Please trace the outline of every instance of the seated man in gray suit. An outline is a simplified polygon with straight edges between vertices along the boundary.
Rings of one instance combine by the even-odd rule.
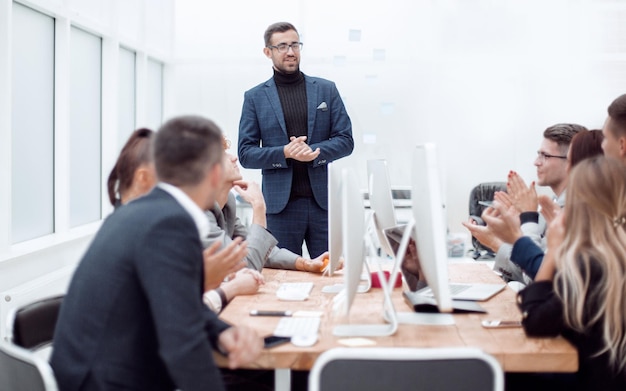
[[[111,389],[162,390],[224,390],[222,379],[213,359],[213,350],[218,349],[228,356],[230,368],[236,368],[257,358],[262,348],[262,339],[250,328],[231,326],[221,321],[201,301],[205,289],[203,248],[200,238],[207,235],[208,223],[204,211],[214,203],[216,190],[223,172],[220,129],[211,121],[200,117],[189,116],[172,119],[164,124],[156,135],[153,144],[153,153],[159,184],[147,195],[120,207],[106,219],[81,261],[73,277],[61,309],[54,337],[55,344],[51,361],[60,390],[107,390]],[[239,264],[246,253],[245,245],[226,248],[227,254],[213,253],[209,257],[233,257]]]
[[[226,244],[238,236],[247,240],[249,253],[246,259],[249,267],[259,271],[264,267],[316,272],[322,272],[324,258],[328,258],[328,251],[313,259],[305,258],[286,249],[276,247],[277,241],[274,237],[266,228],[266,207],[264,197],[258,184],[254,182],[243,181],[237,162],[237,157],[225,151],[223,159],[224,173],[222,185],[216,196],[215,205],[207,212],[211,226],[211,231],[205,243],[205,247],[218,240]],[[243,225],[236,215],[236,201],[232,189],[236,191],[251,205],[253,213],[252,223],[249,228]],[[228,149],[229,141],[223,140],[224,148]]]
[[[242,181],[242,176],[237,165],[237,157],[225,151],[223,158],[224,172],[222,185],[216,196],[216,201],[213,207],[207,212],[211,227],[209,235],[203,241],[204,246],[208,247],[217,242],[227,245],[234,239],[239,237],[245,239],[249,252],[245,259],[249,268],[260,272],[263,267],[297,270],[312,272],[321,272],[324,265],[324,258],[328,258],[328,251],[313,259],[305,258],[286,249],[276,247],[277,241],[274,237],[266,228],[265,201],[259,185],[254,182]],[[259,285],[263,283],[263,278],[252,270],[247,273],[243,269],[234,279],[222,286],[222,292],[218,289],[204,293],[204,301],[208,306],[218,312],[222,309],[225,304],[238,294],[250,294],[255,292]],[[236,215],[236,201],[232,189],[238,192],[252,206],[253,218],[250,227],[245,226]],[[240,279],[237,290],[233,289],[233,283]],[[229,142],[224,139],[224,149],[228,149]]]

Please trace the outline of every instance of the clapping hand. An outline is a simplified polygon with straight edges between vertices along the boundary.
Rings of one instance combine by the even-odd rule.
[[[520,226],[519,211],[506,193],[500,192],[496,192],[494,196],[494,202],[491,207],[486,210],[482,216],[483,219],[494,234],[502,241],[512,244],[524,235]]]
[[[548,226],[561,212],[561,207],[548,196],[546,195],[542,195],[538,197],[539,204],[541,207],[541,213],[544,217]]]
[[[204,287],[205,291],[217,288],[226,276],[243,268],[246,264],[244,258],[248,255],[247,244],[239,237],[232,241],[229,245],[220,250],[221,242],[217,241],[212,245],[204,250],[203,254],[204,258],[204,271],[205,275],[204,282]]]
[[[531,182],[530,186],[527,186],[519,174],[514,171],[510,171],[508,176],[507,187],[507,192],[513,205],[515,206],[520,213],[531,211],[535,212],[538,208],[537,194],[535,188],[535,181]]]

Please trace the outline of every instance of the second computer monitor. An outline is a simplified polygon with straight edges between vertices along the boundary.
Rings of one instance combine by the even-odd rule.
[[[392,258],[395,254],[384,234],[384,229],[396,226],[397,222],[396,218],[386,160],[367,160],[368,184],[368,188],[370,207],[373,212],[374,223],[381,248],[382,251]]]
[[[342,172],[342,221],[344,264],[344,284],[346,296],[345,310],[347,315],[353,302],[358,290],[366,255],[365,250],[365,216],[363,199],[355,173],[352,169],[346,168]]]
[[[416,147],[413,154],[412,177],[412,204],[414,223],[414,235],[422,273],[423,273],[426,281],[432,290],[440,312],[452,312],[452,302],[448,280],[448,264],[446,237],[446,229],[444,215],[444,206],[439,178],[439,171],[435,144],[427,143]]]

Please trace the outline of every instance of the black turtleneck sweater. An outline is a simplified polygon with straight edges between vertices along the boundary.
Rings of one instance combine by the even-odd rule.
[[[274,80],[276,84],[283,112],[288,138],[292,137],[307,136],[308,122],[306,88],[304,76],[300,71],[292,74],[285,74],[274,70]],[[308,162],[301,162],[291,159],[287,159],[289,164],[293,166],[293,173],[291,193],[290,198],[301,197],[312,197],[312,191],[308,174]]]

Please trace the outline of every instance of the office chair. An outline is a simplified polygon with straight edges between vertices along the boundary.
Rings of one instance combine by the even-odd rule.
[[[474,220],[479,225],[486,225],[481,216],[487,206],[481,204],[478,202],[493,201],[495,192],[498,191],[506,191],[506,182],[485,182],[476,186],[471,190],[469,198],[469,218]],[[481,243],[473,235],[472,238],[473,252],[470,254],[473,259],[486,259],[495,257],[494,251]]]
[[[36,301],[15,310],[9,313],[7,319],[8,341],[20,347],[34,351],[50,346],[52,342],[55,328],[61,304],[64,296],[60,295]]]
[[[318,357],[309,375],[309,391],[337,391],[356,390],[365,391],[392,390],[396,391],[411,390],[454,390],[463,391],[476,390],[485,391],[489,390],[500,391],[504,389],[503,371],[496,359],[476,348],[335,348],[325,352]]]
[[[28,350],[8,343],[4,341],[0,341],[0,391],[58,391],[57,384],[50,366],[46,361],[38,357],[32,352]]]

